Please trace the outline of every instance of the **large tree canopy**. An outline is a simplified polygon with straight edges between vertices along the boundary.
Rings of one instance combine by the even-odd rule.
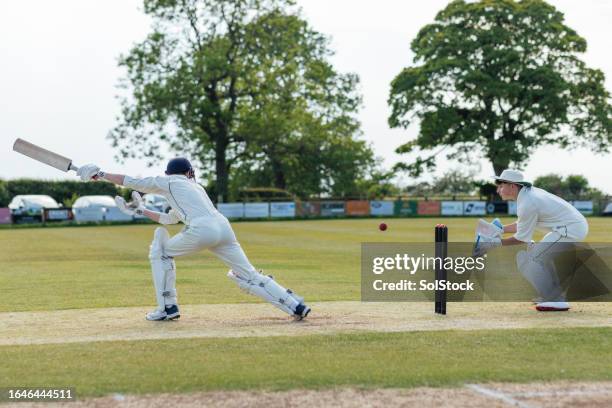
[[[600,70],[588,68],[578,55],[586,51],[586,41],[564,23],[563,14],[542,0],[485,0],[472,3],[459,0],[452,2],[436,16],[435,22],[422,28],[411,44],[415,64],[404,69],[393,81],[389,100],[392,110],[389,120],[391,127],[407,127],[415,117],[421,123],[418,137],[397,148],[400,153],[415,152],[420,155],[414,163],[397,166],[419,174],[425,167],[434,168],[437,151],[448,149],[451,158],[468,153],[471,160],[482,154],[490,160],[496,173],[511,165],[521,166],[537,146],[553,144],[565,147],[587,146],[598,152],[607,151],[612,141],[612,128],[610,96],[604,85],[604,75]]]
[[[264,65],[260,73],[268,78],[261,85],[261,90],[251,99],[255,109],[249,108],[244,114],[240,126],[240,133],[248,134],[248,159],[243,160],[237,168],[237,173],[230,184],[235,188],[248,185],[269,186],[287,190],[301,197],[324,194],[339,196],[352,194],[357,180],[361,179],[373,165],[373,152],[364,142],[355,138],[359,131],[359,124],[354,115],[359,107],[361,99],[355,90],[358,82],[356,75],[339,75],[326,60],[329,53],[326,39],[310,30],[306,22],[294,16],[271,12],[256,22],[257,34],[253,36],[269,46],[267,53],[273,56],[274,66]]]
[[[351,156],[351,162],[372,163],[372,155],[369,147],[357,140],[359,125],[353,116],[361,100],[354,90],[358,78],[354,75],[337,73],[328,61],[331,52],[326,38],[310,28],[293,8],[294,0],[144,0],[144,11],[154,19],[153,32],[119,60],[128,73],[124,84],[129,94],[122,99],[122,113],[119,123],[109,136],[122,157],[147,157],[154,161],[160,158],[160,147],[164,144],[199,161],[213,182],[213,194],[222,199],[228,199],[230,177],[233,169],[248,166],[271,168],[267,184],[285,188],[289,182],[304,180],[292,174],[308,174],[309,180],[321,191],[323,184],[340,185],[345,173],[335,174],[323,162],[313,167],[310,161],[336,153]],[[325,178],[331,174],[335,178],[331,182]]]

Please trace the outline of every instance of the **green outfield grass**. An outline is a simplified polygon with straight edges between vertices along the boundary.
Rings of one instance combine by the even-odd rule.
[[[116,392],[127,394],[242,389],[332,388],[338,386],[376,387],[455,386],[470,382],[557,380],[612,380],[612,328],[588,328],[450,331],[310,335],[286,337],[205,338],[89,342],[61,344],[0,346],[0,387],[31,386],[75,387],[79,397],[103,395]],[[0,299],[0,312],[41,311],[75,308],[94,308],[154,305],[148,258],[148,248],[154,225],[123,225],[79,228],[0,229],[0,285],[4,294]],[[470,242],[473,238],[474,218],[388,219],[389,230],[383,233],[377,227],[380,220],[364,219],[235,223],[235,229],[240,241],[254,264],[312,301],[337,300],[358,300],[360,296],[360,243],[365,242],[432,242],[434,224],[443,222],[449,225],[451,241]],[[206,251],[177,260],[178,270],[177,284],[182,304],[255,302],[256,298],[243,294],[226,276],[227,268]],[[590,242],[611,242],[612,218],[590,218]],[[159,326],[159,330],[169,330],[177,322]],[[179,227],[171,227],[172,234],[179,231]],[[112,325],[101,330],[113,331]]]
[[[0,347],[0,387],[33,386],[75,387],[78,396],[102,395],[115,392],[132,393],[183,392],[210,390],[255,389],[327,388],[346,385],[364,387],[454,386],[472,382],[503,381],[518,382],[558,380],[612,380],[612,329],[606,328],[571,329],[385,333],[353,334],[349,335],[226,339],[180,339],[161,341],[130,341],[53,345]]]
[[[0,297],[0,312],[154,305],[148,258],[148,248],[155,225],[122,225],[79,228],[0,229],[0,286],[7,295]],[[449,240],[472,242],[476,218],[387,219],[389,230],[381,233],[377,227],[381,219],[358,219],[235,223],[234,228],[241,243],[253,264],[313,301],[336,300],[358,300],[360,295],[360,243],[365,242],[432,242],[434,224],[443,222],[449,225]],[[177,284],[182,304],[253,302],[255,298],[242,294],[226,276],[227,268],[210,253],[204,251],[177,260],[178,279]],[[611,242],[612,218],[590,218],[589,242]],[[171,233],[178,233],[180,227],[170,227]]]

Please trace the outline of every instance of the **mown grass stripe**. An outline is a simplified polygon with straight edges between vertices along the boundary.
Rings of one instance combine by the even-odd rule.
[[[612,329],[608,328],[554,329],[373,333],[263,338],[149,340],[26,346],[0,346],[0,387],[21,386],[75,386],[80,397],[122,393],[189,392],[193,391],[255,389],[283,390],[297,388],[331,388],[339,386],[379,387],[451,386],[492,381],[517,382],[559,380],[612,380]]]

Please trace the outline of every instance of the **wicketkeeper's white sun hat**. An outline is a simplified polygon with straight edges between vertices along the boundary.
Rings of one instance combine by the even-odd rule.
[[[494,180],[522,185],[527,187],[531,187],[532,183],[525,180],[523,173],[517,170],[507,169],[502,172],[500,176],[494,176]]]

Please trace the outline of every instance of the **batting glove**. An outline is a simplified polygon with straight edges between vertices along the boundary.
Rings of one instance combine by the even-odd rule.
[[[129,207],[127,203],[124,198],[120,196],[116,196],[115,198],[115,202],[119,210],[123,213],[127,215],[133,216],[135,213],[135,211]]]
[[[97,165],[93,164],[87,164],[83,166],[82,166],[78,169],[77,174],[81,179],[83,181],[90,181],[93,179],[97,178],[100,173],[102,173]]]
[[[139,215],[143,214],[145,209],[144,202],[143,203],[142,196],[137,191],[133,191],[132,194],[132,201],[130,207],[134,208],[134,212]]]

